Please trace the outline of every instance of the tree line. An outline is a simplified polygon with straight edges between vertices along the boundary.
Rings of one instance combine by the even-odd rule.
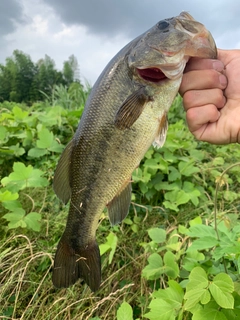
[[[71,55],[68,60],[64,61],[62,71],[57,70],[55,64],[54,60],[47,55],[36,63],[32,61],[30,56],[18,50],[15,50],[11,57],[6,58],[5,65],[0,64],[0,102],[4,101],[23,102],[30,104],[36,101],[44,100],[46,95],[50,95],[54,86],[57,85],[63,85],[69,87],[70,84],[76,81],[80,83],[79,76],[79,69],[78,62],[75,56]]]

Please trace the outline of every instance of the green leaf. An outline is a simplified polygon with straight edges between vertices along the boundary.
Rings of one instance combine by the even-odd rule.
[[[58,142],[54,140],[52,143],[53,144],[49,147],[49,151],[55,152],[57,153],[61,153],[63,151],[64,147],[63,145],[58,143]]]
[[[185,309],[188,310],[192,309],[197,303],[203,299],[205,302],[206,298],[206,292],[209,283],[206,272],[201,267],[197,267],[192,270],[192,271],[189,276],[189,281],[186,287],[186,292],[184,298],[187,300],[185,304]]]
[[[174,279],[179,276],[179,269],[178,265],[175,260],[176,259],[174,254],[172,252],[168,251],[167,251],[164,256],[164,258],[163,258],[166,269],[165,273],[170,277]]]
[[[38,148],[47,149],[51,147],[53,140],[53,133],[48,130],[49,129],[43,128],[38,134],[39,139],[36,144]]]
[[[192,311],[191,309],[195,307],[198,303],[199,302],[203,299],[204,300],[206,296],[207,289],[201,288],[195,288],[197,289],[192,289],[187,292],[186,293],[184,297],[186,300],[186,302],[184,306],[186,310]]]
[[[187,162],[181,161],[180,163],[179,161],[178,167],[181,174],[182,175],[189,177],[193,175],[193,174],[198,172],[201,170],[198,167],[194,166],[194,164],[193,163],[189,161]]]
[[[166,239],[166,231],[164,229],[156,228],[152,228],[148,230],[149,237],[156,243],[161,243],[165,241]]]
[[[169,201],[164,201],[163,204],[166,209],[168,209],[178,212],[179,210],[178,206],[177,205],[172,203]]]
[[[101,243],[99,247],[100,249],[100,254],[101,256],[105,253],[110,250],[109,259],[109,264],[111,264],[114,254],[116,250],[118,238],[117,237],[113,232],[110,232],[107,237],[106,240],[107,240],[106,243],[102,244]]]
[[[133,311],[131,306],[127,302],[123,302],[117,311],[117,320],[133,320]]]
[[[189,194],[188,194],[183,190],[177,189],[179,190],[175,190],[168,192],[165,193],[165,199],[170,201],[178,206],[182,204],[183,204],[187,203],[190,199]]]
[[[149,305],[150,310],[151,311],[145,314],[144,313],[144,317],[151,320],[175,320],[176,318],[176,312],[171,304],[167,302],[162,299],[157,299],[159,298],[152,300]]]
[[[169,287],[165,289],[160,289],[157,291],[153,292],[153,297],[162,299],[166,301],[167,303],[171,304],[174,309],[177,310],[181,309],[182,307],[183,300],[184,294],[182,287],[175,281],[173,280],[169,280],[168,283]]]
[[[190,220],[189,224],[191,227],[195,225],[202,225],[202,220],[200,216],[197,216],[197,217],[191,220]]]
[[[227,319],[224,314],[220,311],[213,309],[203,309],[196,311],[193,315],[192,320],[229,320],[231,319]]]
[[[21,208],[19,208],[14,211],[15,212],[5,214],[3,217],[5,219],[8,221],[9,221],[8,226],[9,229],[14,229],[19,227],[26,228],[26,222],[24,220],[25,212],[26,211]]]
[[[213,159],[212,164],[215,166],[223,166],[225,161],[224,162],[224,158],[220,157],[217,157]]]
[[[228,275],[224,273],[221,273],[214,277],[214,278],[212,282],[209,287],[209,289],[213,297],[220,307],[228,309],[233,309],[234,305],[234,299],[231,293],[234,291],[234,285],[232,280]]]
[[[3,206],[10,211],[15,212],[18,208],[22,208],[22,207],[21,203],[17,200],[12,200],[14,201],[9,201],[3,202]]]
[[[0,202],[6,202],[18,199],[19,196],[18,193],[13,193],[8,190],[7,190],[3,192],[0,191]]]
[[[40,214],[36,212],[31,212],[25,216],[23,220],[24,220],[28,228],[33,230],[39,232],[41,228],[41,222],[40,224],[41,218],[41,214]]]
[[[4,126],[0,125],[0,142],[3,143],[7,135],[7,130]]]
[[[28,156],[34,158],[38,158],[44,156],[44,155],[49,153],[47,149],[33,148],[31,148],[28,152]]]
[[[204,294],[201,296],[201,300],[199,301],[203,304],[205,304],[209,303],[209,302],[211,298],[211,296],[208,290],[205,290]]]
[[[14,155],[17,157],[19,157],[25,153],[25,149],[21,147],[19,147],[19,143],[15,144],[17,145],[11,146],[10,145],[9,150],[13,151]]]
[[[195,224],[194,226],[192,222],[192,226],[189,229],[188,233],[187,234],[191,237],[199,237],[197,238],[206,237],[212,237],[217,239],[217,237],[216,232],[212,226],[209,226],[201,224]]]
[[[222,312],[228,320],[239,320],[240,318],[240,309],[238,308],[234,308],[233,310],[229,309],[222,309]],[[235,302],[236,304],[236,301]]]
[[[196,250],[202,250],[212,248],[218,245],[219,243],[219,242],[216,238],[207,236],[209,237],[207,237],[198,239],[193,241],[193,242],[190,247],[189,247],[187,251]]]
[[[20,107],[16,106],[14,107],[13,107],[12,111],[14,115],[14,118],[17,120],[22,120],[26,119],[29,113],[28,112],[21,109]]]
[[[30,164],[26,167],[23,163],[19,162],[15,162],[13,166],[13,170],[15,170],[7,177],[3,178],[1,182],[2,182],[3,186],[8,186],[8,188],[11,192],[15,192],[23,189],[29,187],[44,187],[48,185],[49,183],[47,179],[42,177],[43,173],[42,171],[38,169],[33,169],[33,168]]]
[[[174,181],[178,179],[181,179],[181,175],[179,171],[174,167],[173,166],[169,166],[169,168],[168,168],[170,172],[168,176],[168,180],[170,181]]]
[[[159,278],[161,274],[165,271],[165,268],[163,268],[163,263],[162,259],[160,255],[156,253],[154,253],[149,256],[148,261],[149,264],[142,270],[142,276],[149,280],[154,280]]]
[[[194,184],[188,181],[185,181],[183,185],[183,190],[188,194],[189,194],[190,199],[192,203],[196,206],[199,204],[199,197],[201,196],[201,192],[197,189],[195,188]]]

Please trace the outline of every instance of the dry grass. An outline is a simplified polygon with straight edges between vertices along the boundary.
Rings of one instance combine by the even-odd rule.
[[[146,262],[146,255],[143,253],[135,252],[130,239],[126,239],[126,242],[121,244],[115,253],[114,262],[108,266],[107,257],[103,260],[103,281],[100,289],[96,294],[92,293],[86,285],[80,282],[69,288],[58,290],[53,287],[51,279],[51,271],[53,263],[52,252],[48,252],[40,251],[37,241],[31,241],[26,235],[19,235],[10,237],[0,248],[0,319],[22,319],[26,320],[31,319],[39,320],[46,319],[60,319],[69,320],[67,319],[89,320],[95,317],[101,318],[101,320],[116,319],[116,313],[120,304],[125,300],[133,306],[137,306],[139,315],[143,315],[146,311],[147,301],[139,308],[139,296],[148,296],[147,291],[149,291],[145,280],[141,278],[141,271]]]

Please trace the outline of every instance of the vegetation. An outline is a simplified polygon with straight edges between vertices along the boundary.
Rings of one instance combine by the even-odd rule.
[[[23,102],[30,104],[37,101],[41,101],[45,100],[43,92],[49,96],[56,85],[62,85],[68,87],[74,81],[80,83],[79,76],[79,69],[76,57],[72,55],[64,62],[62,71],[58,71],[55,67],[55,61],[45,54],[44,59],[40,59],[37,63],[33,63],[30,56],[16,49],[13,53],[12,57],[7,58],[5,65],[0,64],[0,102],[6,101]]]
[[[31,107],[11,102],[1,103],[0,124],[0,175],[1,179],[0,202],[0,319],[46,319],[121,320],[144,319],[157,320],[206,319],[231,320],[240,318],[240,294],[239,275],[240,261],[239,182],[239,163],[240,151],[237,145],[215,146],[195,141],[186,127],[180,97],[176,99],[169,114],[170,127],[165,145],[160,149],[150,148],[133,175],[132,203],[130,213],[121,225],[111,228],[106,213],[103,212],[97,234],[102,260],[102,284],[99,291],[95,294],[81,281],[67,289],[56,290],[51,283],[51,270],[57,243],[64,229],[68,206],[63,206],[53,193],[51,186],[55,167],[61,152],[75,131],[89,90],[75,83],[67,89],[60,85],[42,102],[35,103]]]

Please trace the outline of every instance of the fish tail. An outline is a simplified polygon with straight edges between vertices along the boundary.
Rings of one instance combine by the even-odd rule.
[[[88,285],[92,291],[97,291],[100,285],[101,281],[101,268],[100,253],[99,248],[95,239],[86,247],[80,247],[74,250],[63,237],[59,243],[55,257],[54,264],[52,280],[55,287],[60,288],[64,287],[64,288],[68,287],[76,282],[78,278],[82,278]]]

